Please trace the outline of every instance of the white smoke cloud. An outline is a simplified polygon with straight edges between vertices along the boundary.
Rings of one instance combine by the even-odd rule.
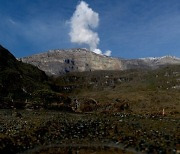
[[[81,1],[76,7],[76,9],[73,15],[70,20],[70,24],[71,30],[69,34],[71,39],[71,42],[74,43],[82,44],[86,44],[89,46],[90,50],[98,54],[102,54],[102,52],[99,48],[98,50],[97,47],[99,43],[100,40],[97,32],[94,32],[93,29],[97,28],[99,24],[99,14],[91,9],[87,3],[83,1]],[[111,56],[110,55],[111,51],[104,54]]]
[[[111,56],[112,51],[108,50],[104,53],[104,55],[109,56]]]
[[[99,38],[97,33],[92,31],[92,29],[97,27],[99,23],[99,17],[98,13],[94,12],[91,8],[89,8],[87,3],[83,1],[81,1],[79,5],[77,5],[76,9],[70,21],[71,26],[71,30],[69,34],[71,38],[71,42],[76,43],[82,44],[86,44],[89,45],[91,51],[95,50],[99,42]]]
[[[104,53],[102,53],[102,51],[100,49],[97,49],[93,50],[94,53],[103,55],[107,56],[111,56],[112,51],[108,50]]]
[[[93,52],[97,54],[102,54],[102,51],[99,49],[94,49]]]

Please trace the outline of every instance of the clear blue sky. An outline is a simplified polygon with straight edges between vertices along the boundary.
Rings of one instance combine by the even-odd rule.
[[[112,56],[115,57],[132,58],[151,57],[167,55],[172,55],[180,57],[180,0],[84,0],[93,10],[99,14],[99,27],[94,30],[98,33],[100,40],[98,47],[99,48],[104,51],[108,49],[112,51]],[[77,5],[81,1],[77,0],[0,0],[0,44],[8,49],[17,57],[22,57],[49,50],[50,49],[58,49],[80,47],[87,47],[84,45],[80,45],[70,42],[70,38],[68,34],[70,30],[68,22],[73,14]]]

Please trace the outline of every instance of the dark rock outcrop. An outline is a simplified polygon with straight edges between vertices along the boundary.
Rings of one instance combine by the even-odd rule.
[[[17,64],[18,62],[14,56],[6,49],[0,45],[0,70],[4,69],[8,67],[11,68],[9,67],[13,68],[17,67]]]

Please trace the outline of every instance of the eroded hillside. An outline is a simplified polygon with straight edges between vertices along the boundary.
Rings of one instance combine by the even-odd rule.
[[[54,79],[53,83],[52,88],[56,91],[67,93],[71,98],[75,100],[79,100],[82,110],[86,109],[86,104],[93,99],[97,104],[97,106],[93,106],[95,110],[111,112],[120,111],[134,112],[141,113],[152,113],[161,114],[164,107],[167,114],[179,114],[180,108],[180,100],[179,96],[180,90],[180,65],[175,65],[173,66],[169,66],[157,69],[158,70],[138,70],[116,71],[97,71],[93,72],[73,73],[68,74]]]

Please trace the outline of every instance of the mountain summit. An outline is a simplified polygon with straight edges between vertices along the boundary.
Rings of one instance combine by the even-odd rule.
[[[45,53],[37,54],[29,57],[21,58],[20,60],[26,63],[28,63],[32,64],[36,66],[40,69],[46,72],[47,74],[52,75],[60,75],[69,72],[81,72],[86,71],[105,70],[122,70],[122,63],[119,59],[115,58],[113,58],[102,55],[97,54],[86,49],[81,49],[77,48],[79,49],[59,50],[51,50]]]
[[[144,69],[142,68],[150,69],[154,69],[159,67],[162,66],[170,64],[180,64],[180,58],[179,58],[168,56],[163,57],[159,58],[152,58],[130,59],[122,59],[109,57],[102,55],[97,54],[86,49],[82,49],[78,48],[78,49],[56,50],[50,50],[47,52],[34,55],[28,57],[20,58],[21,61],[27,63],[32,64],[36,66],[40,69],[46,72],[46,74],[50,75],[54,75],[56,76],[64,74],[68,72],[81,72],[86,71],[107,70],[118,70],[137,69]]]

